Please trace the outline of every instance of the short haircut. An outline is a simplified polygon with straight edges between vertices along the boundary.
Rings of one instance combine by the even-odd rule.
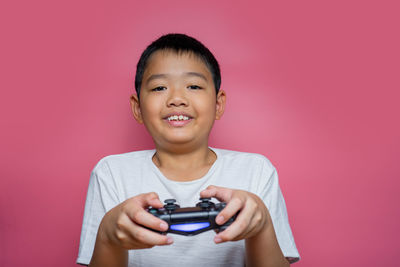
[[[199,57],[205,64],[209,70],[211,72],[216,92],[218,93],[221,83],[221,77],[219,63],[209,49],[196,39],[185,34],[171,33],[162,36],[156,40],[151,43],[144,51],[141,56],[137,64],[137,67],[135,79],[135,89],[138,96],[139,97],[144,72],[150,57],[153,53],[159,50],[171,50],[177,53],[187,52],[191,52],[195,55]]]

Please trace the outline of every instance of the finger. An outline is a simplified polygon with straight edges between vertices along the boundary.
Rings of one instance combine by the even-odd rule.
[[[119,229],[125,233],[130,237],[130,241],[134,246],[136,242],[142,245],[152,246],[157,245],[167,245],[173,243],[173,238],[169,236],[162,235],[158,233],[154,232],[143,227],[130,220],[129,216],[125,216],[125,221],[120,226],[119,224]]]
[[[254,209],[249,208],[245,208],[240,211],[240,212],[235,221],[225,230],[217,235],[216,235],[215,239],[216,243],[224,242],[233,240],[239,236],[245,233],[249,230],[250,223],[253,218],[254,214]]]
[[[250,220],[250,222],[246,230],[242,233],[233,238],[232,241],[236,241],[247,238],[252,236],[259,231],[260,227],[260,225],[259,221],[255,220],[255,219],[257,215],[254,215]]]
[[[228,202],[231,198],[233,190],[228,188],[220,187],[212,185],[210,186],[209,186],[204,190],[200,192],[200,196],[206,198],[211,197],[209,198],[213,197],[217,198],[219,201],[224,202]]]
[[[241,218],[240,220],[238,215],[237,221],[236,219],[227,229],[222,232],[221,232],[215,236],[214,241],[217,243],[221,243],[223,242],[237,240],[237,239],[241,234],[245,232],[249,224],[249,219],[245,218]]]
[[[163,203],[160,200],[158,194],[154,192],[152,192],[148,193],[142,194],[140,199],[142,204],[142,207],[146,207],[151,206],[156,208],[160,208],[163,207]]]
[[[149,245],[149,246],[160,245],[158,246],[164,245],[168,245],[172,244],[174,240],[171,236],[163,235],[157,233],[147,229],[139,226],[137,231],[134,232],[134,238],[142,244]]]
[[[246,230],[244,232],[237,236],[233,239],[234,241],[243,239],[254,236],[256,234],[264,227],[267,222],[267,212],[263,211],[262,207],[260,207],[259,203],[256,199],[256,201],[247,200],[246,204],[244,209],[249,210],[249,211],[254,210],[252,218],[250,219],[250,223]]]
[[[242,199],[238,198],[232,198],[227,204],[225,208],[219,213],[215,220],[217,224],[221,225],[228,221],[229,219],[235,215],[238,211],[242,209],[244,205],[244,201]]]
[[[130,219],[135,223],[143,226],[149,228],[159,231],[166,231],[168,228],[168,224],[164,221],[151,214],[146,210],[142,208],[139,208],[135,209],[131,212],[126,212]]]
[[[147,207],[150,206],[154,208],[158,208],[158,209],[163,207],[165,205],[158,199],[149,199],[147,203],[148,204]]]

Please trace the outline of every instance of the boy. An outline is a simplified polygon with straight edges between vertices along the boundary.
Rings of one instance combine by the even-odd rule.
[[[223,115],[225,106],[225,91],[219,90],[221,81],[218,62],[205,46],[193,38],[183,34],[169,34],[161,37],[146,48],[138,63],[135,81],[136,95],[131,96],[132,113],[137,121],[144,124],[155,144],[155,150],[139,151],[105,157],[93,168],[88,191],[77,263],[93,266],[279,266],[288,266],[290,262],[298,261],[299,257],[288,222],[285,203],[279,187],[276,170],[266,157],[260,155],[212,148],[208,146],[208,138],[214,121]],[[215,219],[218,224],[223,224],[239,211],[237,218],[226,230],[217,234],[211,230],[194,236],[162,235],[145,228],[161,231],[167,230],[168,225],[145,210],[150,206],[157,208],[163,207],[162,200],[173,198],[183,207],[194,207],[200,197],[213,197],[228,204]]]

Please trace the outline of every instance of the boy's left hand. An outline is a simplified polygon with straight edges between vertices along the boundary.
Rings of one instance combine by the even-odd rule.
[[[264,229],[270,224],[272,224],[268,210],[261,199],[256,195],[247,191],[230,189],[211,185],[201,192],[200,196],[204,198],[207,197],[216,197],[219,201],[227,203],[226,207],[220,212],[216,219],[216,223],[220,225],[224,224],[228,220],[239,211],[240,211],[235,221],[225,230],[217,234],[214,239],[214,243],[220,243],[228,241],[235,241],[248,238],[254,236]]]

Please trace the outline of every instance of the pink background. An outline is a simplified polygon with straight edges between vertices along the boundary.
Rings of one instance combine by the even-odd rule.
[[[0,266],[75,266],[86,193],[90,172],[99,159],[106,155],[154,147],[143,126],[137,124],[131,116],[128,99],[133,90],[135,67],[140,54],[149,43],[164,33],[179,32],[194,36],[207,45],[220,61],[222,72],[222,89],[226,90],[228,99],[226,114],[213,130],[210,145],[222,148],[261,153],[268,157],[278,169],[281,187],[285,196],[292,228],[302,260],[294,266],[398,266],[399,200],[400,173],[399,78],[400,63],[399,18],[397,1],[175,1],[111,1],[104,3],[97,1],[3,1],[0,5],[1,48],[0,53],[1,68],[0,195]]]

